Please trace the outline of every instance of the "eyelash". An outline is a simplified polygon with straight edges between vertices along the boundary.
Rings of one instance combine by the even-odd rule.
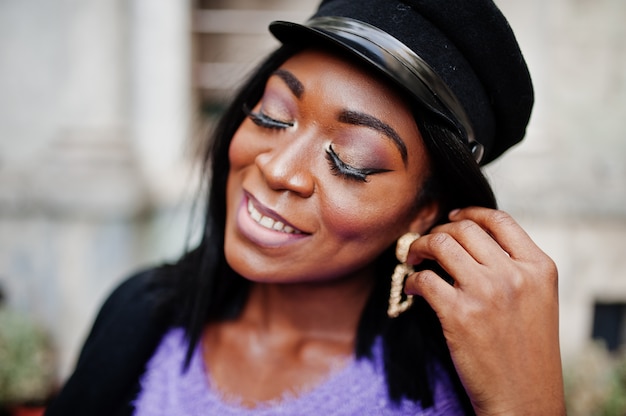
[[[263,128],[274,129],[283,129],[294,126],[294,122],[287,122],[278,120],[268,116],[260,111],[258,112],[254,112],[249,109],[247,105],[244,105],[243,108],[244,113],[249,117],[252,122],[258,126]]]
[[[368,176],[373,174],[386,172],[390,171],[385,169],[362,169],[356,168],[347,164],[341,160],[330,144],[326,152],[326,158],[329,162],[332,174],[350,180],[361,182],[367,182]]]
[[[362,169],[356,168],[347,164],[341,160],[330,144],[326,152],[326,158],[330,166],[331,171],[333,175],[341,177],[347,180],[362,182],[367,182],[368,176],[377,173],[387,172],[389,170],[383,169]],[[294,123],[277,120],[261,112],[254,112],[244,105],[243,110],[253,123],[262,128],[275,129],[284,129],[289,127],[293,127]]]

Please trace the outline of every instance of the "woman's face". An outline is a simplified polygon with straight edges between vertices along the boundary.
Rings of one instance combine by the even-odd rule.
[[[399,94],[352,63],[325,52],[306,50],[286,61],[269,79],[262,97],[235,133],[229,150],[230,168],[227,187],[227,215],[225,241],[225,257],[234,270],[248,279],[266,282],[311,282],[363,273],[376,258],[402,234],[408,231],[424,232],[435,214],[434,207],[415,209],[418,193],[428,172],[428,162],[420,134],[407,105]]]

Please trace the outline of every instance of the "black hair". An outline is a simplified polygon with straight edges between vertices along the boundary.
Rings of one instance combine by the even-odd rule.
[[[246,104],[254,104],[261,98],[267,79],[283,62],[299,50],[295,46],[282,46],[267,58],[256,70],[235,96],[217,126],[205,151],[204,176],[210,179],[203,234],[199,245],[188,253],[177,263],[163,268],[162,276],[170,294],[163,302],[162,311],[170,311],[176,317],[170,324],[184,326],[189,343],[187,362],[207,323],[236,317],[246,301],[250,285],[248,281],[233,271],[226,262],[223,249],[226,214],[226,183],[229,171],[228,148],[233,135],[245,117],[243,109]],[[386,312],[391,274],[397,261],[390,246],[375,262],[377,278],[371,295],[363,311],[357,331],[356,356],[362,358],[370,356],[374,340],[379,336],[383,338],[385,370],[390,399],[397,401],[403,398],[419,401],[426,407],[433,405],[433,396],[429,382],[433,363],[438,363],[448,374],[467,413],[473,413],[469,401],[454,369],[439,322],[434,312],[423,299],[416,297],[413,307],[395,319],[388,318]],[[439,206],[437,224],[445,222],[450,209],[468,206],[481,206],[495,208],[496,202],[490,187],[468,149],[456,133],[435,116],[416,107],[414,115],[431,161],[431,173],[422,186],[419,203],[437,202]],[[447,280],[451,280],[434,262],[421,266],[434,269]]]

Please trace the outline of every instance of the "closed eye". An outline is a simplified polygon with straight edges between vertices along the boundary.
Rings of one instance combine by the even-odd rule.
[[[261,111],[255,112],[251,110],[244,104],[243,109],[244,113],[249,117],[252,122],[258,126],[265,128],[272,129],[283,129],[294,126],[294,123],[275,119],[265,114]]]
[[[326,158],[329,162],[332,174],[338,176],[342,177],[348,180],[352,180],[360,182],[367,182],[369,175],[386,172],[390,171],[386,169],[360,168],[357,168],[347,164],[341,160],[330,144],[326,152]]]

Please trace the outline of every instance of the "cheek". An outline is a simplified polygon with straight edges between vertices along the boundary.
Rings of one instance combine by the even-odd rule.
[[[247,145],[248,140],[245,139],[245,135],[241,133],[241,127],[234,135],[229,146],[228,157],[230,166],[228,174],[226,194],[227,212],[227,226],[233,223],[240,200],[240,189],[242,185],[243,173],[248,165],[254,162],[254,155],[251,150],[251,146]]]
[[[363,243],[378,241],[382,238],[385,246],[407,229],[412,208],[410,201],[400,198],[397,192],[393,192],[393,188],[381,186],[365,195],[361,195],[357,197],[346,197],[346,193],[343,193],[344,198],[338,198],[327,200],[327,208],[323,210],[324,221],[330,232],[343,241],[356,241]]]
[[[235,133],[231,141],[228,154],[231,170],[237,170],[254,162],[254,158],[256,153],[254,146],[254,140],[250,140],[248,133],[247,135],[242,125]]]

